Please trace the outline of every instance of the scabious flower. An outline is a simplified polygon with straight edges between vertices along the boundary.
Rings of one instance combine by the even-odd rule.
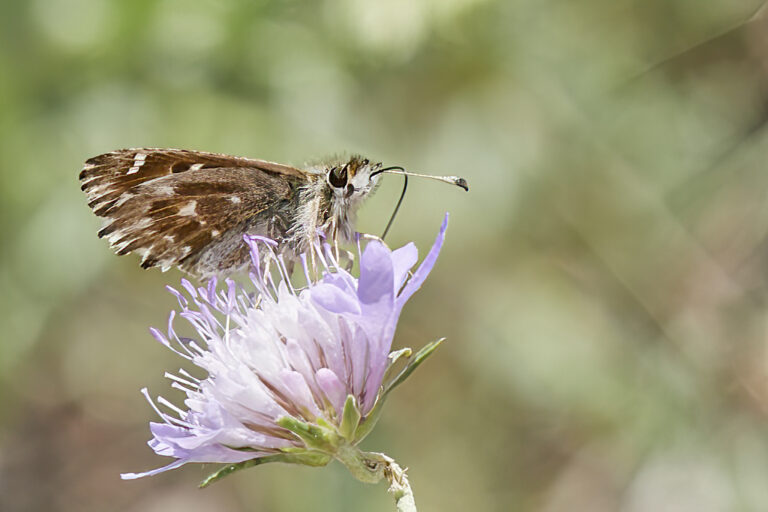
[[[379,239],[369,239],[362,250],[358,239],[359,279],[341,267],[330,245],[318,243],[300,258],[307,283],[303,289],[294,289],[283,261],[272,249],[273,241],[260,237],[246,237],[253,260],[251,280],[256,292],[248,292],[228,279],[220,290],[215,279],[202,289],[182,279],[185,294],[170,288],[179,300],[180,315],[196,329],[199,340],[180,337],[174,330],[175,311],[170,316],[166,335],[152,328],[154,338],[208,373],[203,379],[181,369],[177,375],[166,374],[174,387],[186,393],[185,411],[160,396],[154,403],[146,390],[142,391],[163,421],[149,424],[153,438],[148,444],[157,454],[176,458],[170,465],[142,473],[122,474],[124,480],[153,475],[192,462],[215,462],[229,464],[205,481],[204,485],[234,470],[266,462],[279,461],[320,466],[337,457],[361,480],[374,481],[382,475],[367,477],[366,472],[376,469],[369,454],[365,456],[354,447],[368,434],[378,418],[386,395],[406,378],[440,343],[434,341],[412,356],[409,348],[390,353],[399,315],[406,302],[423,283],[435,263],[443,243],[447,222],[447,214],[434,244],[419,268],[411,272],[419,256],[413,243],[392,251]],[[406,361],[400,372],[393,371],[399,358]],[[312,268],[320,268],[319,278]]]

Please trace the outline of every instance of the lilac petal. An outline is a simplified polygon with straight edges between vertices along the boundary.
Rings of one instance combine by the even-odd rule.
[[[377,240],[372,240],[367,245],[361,257],[360,264],[360,276],[358,284],[358,298],[364,304],[374,304],[381,301],[392,302],[394,295],[394,272],[391,251],[381,242]]]
[[[166,290],[168,291],[176,297],[179,303],[181,308],[184,309],[187,307],[188,303],[187,299],[177,290],[169,285],[166,285]]]
[[[394,276],[395,292],[396,294],[403,283],[408,275],[408,272],[418,260],[418,248],[411,242],[404,246],[393,251],[392,254],[392,259],[394,270]]]
[[[227,293],[227,308],[226,313],[230,313],[230,312],[236,303],[236,297],[237,287],[235,282],[231,279],[227,279],[226,282],[228,288]]]
[[[316,417],[322,415],[319,410],[305,379],[300,373],[292,370],[283,370],[280,375],[281,387],[294,405],[297,405]]]
[[[338,272],[330,274],[326,274],[323,278],[320,284],[325,284],[334,286],[344,291],[356,294],[357,288],[357,280],[343,269],[340,269]]]
[[[400,294],[397,298],[397,302],[400,307],[417,291],[426,279],[434,265],[435,264],[445,239],[445,233],[447,228],[449,215],[446,213],[438,235],[431,249],[412,277],[405,286]]]
[[[216,276],[210,278],[207,284],[207,300],[210,305],[215,302],[216,295],[216,291],[218,280]]]
[[[289,339],[286,345],[287,352],[286,357],[290,366],[302,375],[306,383],[312,388],[314,383],[314,369],[310,360],[310,353],[314,347],[304,347],[300,342],[295,339]]]
[[[201,447],[209,443],[216,433],[215,431],[210,431],[205,432],[201,429],[195,429],[194,431],[188,427],[152,422],[150,425],[150,430],[158,444],[153,445],[153,449],[160,455],[177,456],[188,455]]]
[[[257,241],[252,239],[249,235],[244,235],[244,241],[248,244],[252,267],[261,278],[260,259],[260,253]]]
[[[187,463],[188,461],[181,459],[177,459],[177,460],[163,467],[148,471],[140,473],[124,473],[120,475],[121,479],[125,480],[129,480],[136,479],[148,476],[152,476],[157,474],[177,468]]]
[[[157,329],[151,326],[150,331],[151,335],[159,342],[163,345],[171,349],[171,345],[168,339]]]
[[[383,243],[377,240],[372,240],[367,245],[361,257],[360,278],[358,284],[358,297],[362,312],[359,318],[344,317],[354,322],[361,327],[373,344],[372,351],[377,355],[384,350],[388,350],[391,338],[381,334],[394,329],[387,329],[388,324],[396,323],[395,283],[392,253]]]
[[[337,331],[339,328],[338,320],[334,318],[335,324],[329,324],[320,316],[308,310],[301,310],[297,319],[297,323],[306,329],[308,341],[318,346],[318,350],[321,351],[325,359],[327,366],[343,380],[347,374],[345,364],[345,360],[343,341],[340,341]]]
[[[269,246],[276,247],[279,245],[276,241],[270,238],[259,235],[245,235],[249,239],[254,241],[258,241],[264,243]]]
[[[370,344],[367,363],[367,371],[365,387],[359,401],[363,414],[367,414],[373,406],[381,386],[384,374],[389,364],[389,355],[400,310],[392,311],[389,321],[383,325],[379,334]]]
[[[359,302],[356,297],[343,291],[339,288],[333,285],[321,282],[309,290],[309,295],[314,303],[330,312],[338,314],[349,313],[357,315],[360,314],[360,307]]]
[[[340,335],[341,342],[343,343],[345,359],[347,366],[347,382],[350,394],[359,397],[363,392],[367,373],[368,361],[370,350],[370,338],[365,331],[359,328],[356,324],[339,319]]]
[[[317,371],[315,375],[318,385],[334,408],[338,415],[342,413],[347,394],[346,388],[337,375],[331,370],[327,368],[322,368]]]
[[[186,279],[182,278],[181,282],[183,287],[184,287],[193,299],[197,298],[197,292],[194,286]]]
[[[245,452],[226,447],[215,441],[220,434],[220,430],[210,430],[199,428],[182,427],[152,422],[150,428],[154,437],[149,443],[150,447],[159,455],[170,456],[195,462],[239,462],[253,458],[259,455],[251,451]]]
[[[177,460],[163,467],[140,473],[127,473],[121,474],[121,478],[125,480],[135,479],[154,475],[177,468],[187,463],[213,463],[217,462],[232,463],[238,463],[243,461],[262,457],[269,454],[265,452],[240,451],[229,449],[219,445],[212,445],[195,453],[185,454],[180,453],[172,455],[177,457]],[[152,446],[158,454],[164,450],[160,446]],[[158,443],[162,446],[163,442]]]
[[[373,405],[386,369],[388,362],[387,358],[390,350],[400,312],[406,301],[420,288],[436,261],[444,241],[448,218],[447,212],[439,233],[433,246],[413,276],[406,284],[397,299],[395,307],[386,318],[382,319],[383,311],[379,311],[379,318],[372,312],[368,313],[368,321],[377,321],[379,328],[377,335],[378,343],[371,348],[370,358],[368,362],[368,379],[365,390],[365,397],[361,404],[363,409],[366,413]]]
[[[360,405],[362,414],[367,415],[373,407],[378,396],[379,390],[382,385],[383,377],[387,367],[387,361],[386,358],[383,360],[378,360],[369,364],[369,373],[366,381],[366,385]]]
[[[218,462],[231,463],[236,463],[264,456],[274,452],[264,451],[238,450],[229,448],[220,444],[213,444],[202,447],[190,453],[190,457],[180,457],[188,462],[203,463],[214,463]]]

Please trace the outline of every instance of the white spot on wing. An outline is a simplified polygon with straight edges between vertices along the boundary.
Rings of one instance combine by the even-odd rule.
[[[195,211],[196,209],[197,201],[193,200],[185,205],[179,210],[178,215],[185,216],[193,216],[197,213]]]
[[[137,153],[134,158],[134,164],[127,172],[127,174],[133,174],[138,172],[140,168],[145,162],[147,155],[143,153]]]
[[[134,237],[133,239],[129,239],[122,242],[118,244],[112,244],[112,247],[117,253],[126,247],[135,240],[136,240]]]
[[[198,163],[191,165],[189,168],[190,171],[196,171],[201,169],[204,165],[203,163]]]
[[[115,202],[114,208],[120,207],[121,206],[127,201],[133,197],[135,197],[135,195],[130,193],[125,193],[120,196],[120,197],[116,203]]]
[[[92,197],[97,197],[101,195],[106,191],[110,189],[113,185],[112,183],[108,182],[104,183],[90,187],[88,191],[89,197],[94,196]]]
[[[110,245],[113,245],[123,237],[124,233],[124,231],[120,229],[117,230],[107,235],[107,240],[109,241]]]
[[[172,243],[175,241],[175,237],[171,235],[166,235],[162,238],[167,241],[171,243]]]
[[[153,221],[149,218],[146,217],[142,218],[133,225],[133,229],[143,229],[151,225]]]
[[[214,237],[221,235],[219,231],[214,229],[214,230],[211,231],[211,235]]]
[[[157,194],[160,195],[170,196],[174,194],[174,190],[173,186],[169,185],[164,185],[156,188]]]
[[[228,199],[234,204],[238,204],[242,202],[241,198],[237,196],[232,196]]]
[[[94,211],[102,208],[109,204],[110,200],[105,200],[98,203],[94,204],[92,208]]]
[[[192,250],[191,246],[184,246],[182,249],[182,255],[184,256],[188,255],[191,251]]]
[[[141,248],[137,248],[134,252],[140,256],[142,257],[141,263],[144,263],[147,259],[148,257],[151,253],[152,247],[148,248],[145,247]]]
[[[87,184],[94,180],[101,178],[102,176],[98,174],[97,174],[90,176],[82,180],[81,179],[82,184]],[[90,167],[86,166],[83,170],[88,170],[93,167],[95,166],[91,165]]]

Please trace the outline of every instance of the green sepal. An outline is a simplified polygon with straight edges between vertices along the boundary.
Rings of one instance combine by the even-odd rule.
[[[360,422],[361,416],[359,408],[357,407],[355,397],[352,395],[348,395],[345,402],[343,411],[341,424],[339,428],[339,433],[348,441],[353,442],[356,430]]]
[[[392,352],[388,356],[391,361],[390,366],[395,364],[400,357],[404,357],[407,359],[411,357],[412,353],[412,349],[408,347]]]
[[[279,462],[295,464],[300,464],[317,467],[326,465],[331,460],[331,456],[327,454],[318,452],[306,452],[299,454],[285,453],[247,460],[239,463],[226,465],[208,476],[199,484],[199,488],[204,488],[236,471],[272,462]]]
[[[316,422],[319,427],[324,428],[331,431],[335,430],[335,426],[330,423],[327,421],[322,417],[316,417]]]
[[[307,423],[290,416],[284,416],[275,421],[278,425],[296,434],[305,444],[308,448],[330,453],[334,452],[339,443],[339,437],[332,428],[326,428],[313,424]]]
[[[430,356],[446,338],[442,338],[429,343],[420,349],[395,378],[385,384],[373,408],[356,430],[354,438],[356,444],[367,436],[376,424],[382,412],[384,403],[388,394],[396,387],[407,379],[414,370]]]
[[[435,341],[429,343],[420,349],[413,358],[408,361],[406,365],[400,373],[384,387],[382,394],[383,397],[390,392],[397,386],[406,380],[414,370],[432,354],[445,339],[444,337]]]

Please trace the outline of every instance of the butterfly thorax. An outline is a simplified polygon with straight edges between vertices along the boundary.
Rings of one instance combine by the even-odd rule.
[[[309,170],[309,183],[301,188],[295,217],[288,234],[288,243],[292,252],[296,253],[303,252],[319,233],[331,240],[349,241],[353,238],[356,214],[363,201],[377,186],[377,177],[371,177],[372,173],[382,165],[378,163],[372,164],[368,160],[357,155],[345,161],[326,164],[314,167]]]

